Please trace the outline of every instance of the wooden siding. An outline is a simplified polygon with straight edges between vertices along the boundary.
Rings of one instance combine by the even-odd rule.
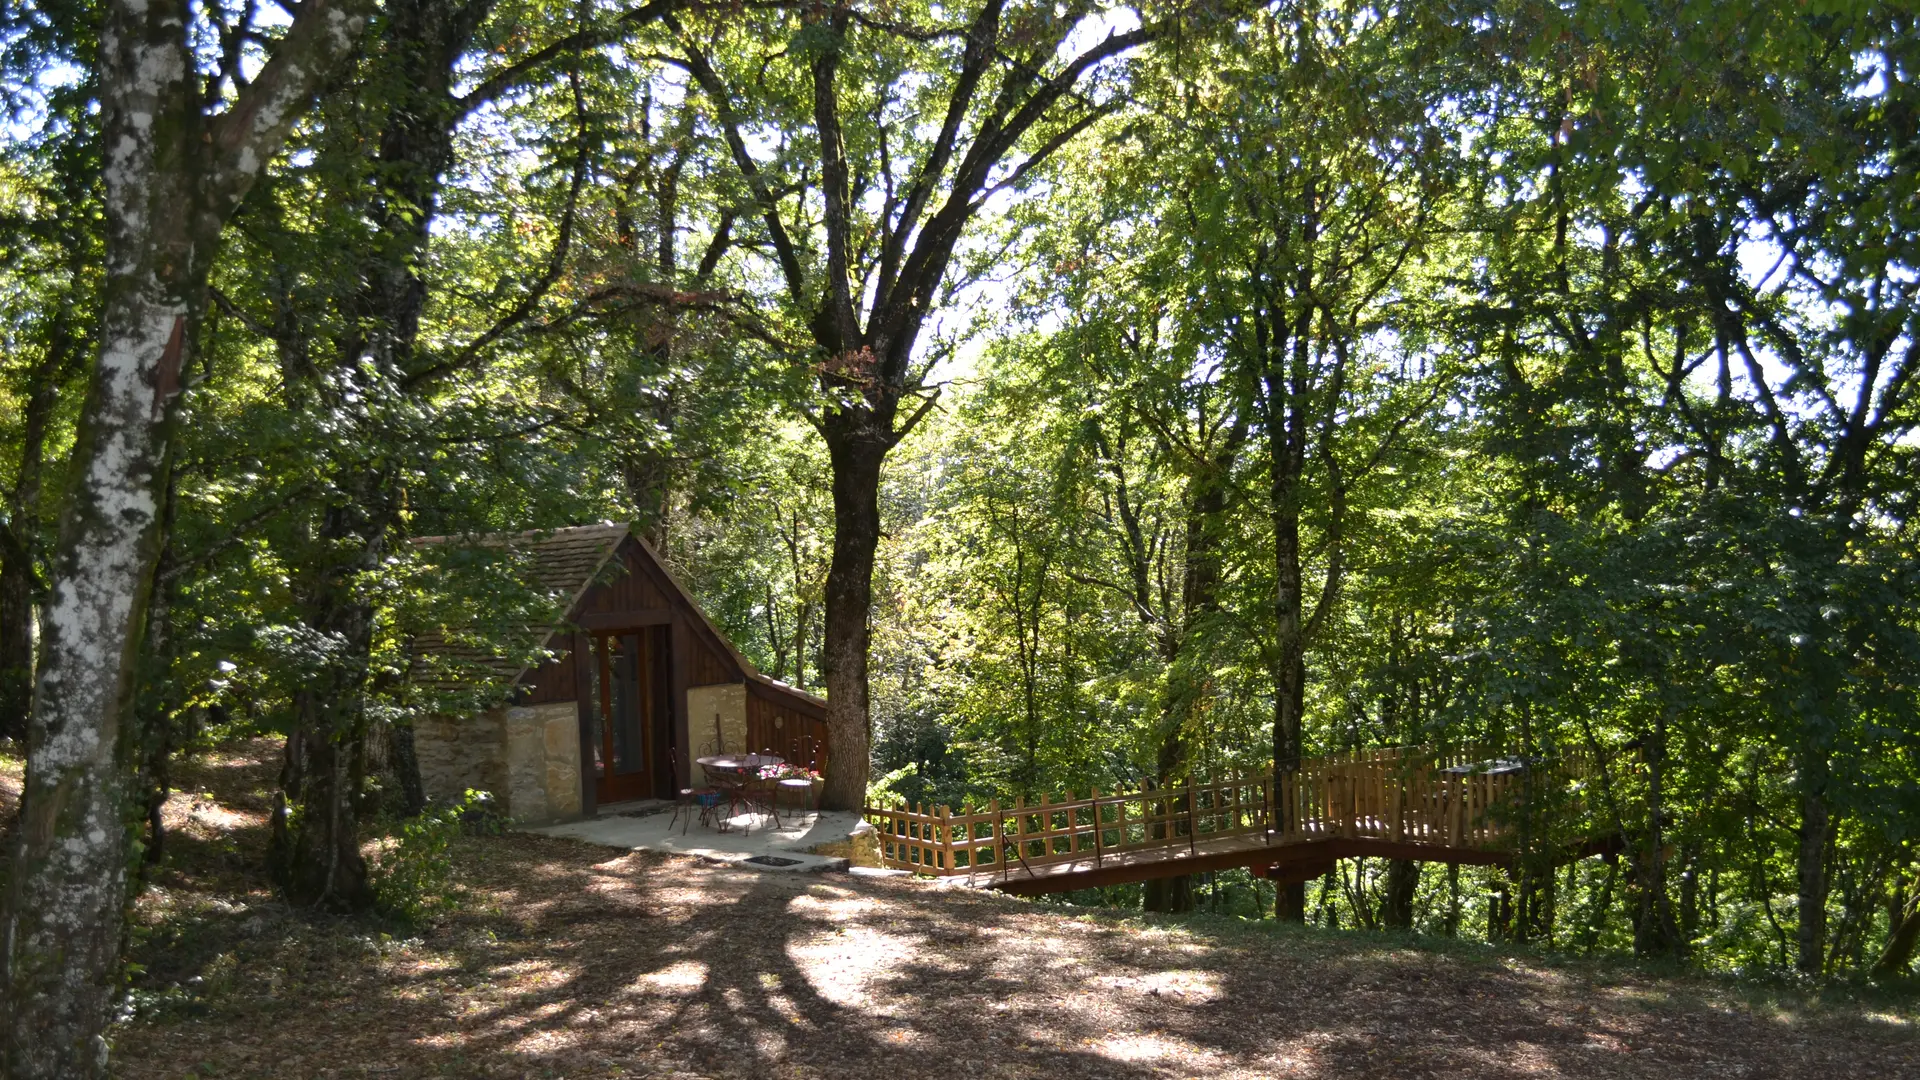
[[[689,685],[697,686],[740,681],[744,676],[730,657],[725,655],[709,640],[706,634],[696,632],[687,636],[691,644],[688,668]]]
[[[589,589],[569,617],[575,618],[590,614],[608,614],[666,609],[677,606],[643,561],[638,545],[630,539],[622,544],[617,554],[618,566],[610,565],[602,574],[603,580]]]
[[[601,630],[622,629],[671,620],[697,627],[700,620],[663,582],[638,543],[630,539],[622,543],[614,560],[601,572],[601,581],[588,588],[567,618],[577,623],[601,616],[594,624]],[[580,693],[568,635],[556,635],[550,646],[560,654],[555,660],[524,677],[518,699],[529,704],[578,700]],[[722,648],[707,640],[708,635],[697,632],[678,635],[676,640],[688,642],[690,654],[686,659],[690,684],[739,681],[743,675]],[[610,626],[607,622],[621,623],[619,616],[633,616],[630,625]]]
[[[555,649],[559,654],[555,659],[523,677],[515,699],[524,704],[545,704],[579,700],[580,695],[571,646],[573,634],[556,634],[549,647]]]
[[[811,738],[814,767],[824,771],[827,758],[827,731],[823,707],[795,693],[789,693],[755,680],[747,680],[747,727],[749,744],[754,750],[769,749],[789,760],[804,763],[808,755],[807,739]]]

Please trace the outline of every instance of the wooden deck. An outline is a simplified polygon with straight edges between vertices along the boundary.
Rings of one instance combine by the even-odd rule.
[[[1420,748],[1394,748],[1313,758],[1275,784],[1272,775],[1243,775],[1155,790],[1052,798],[1005,807],[868,808],[866,815],[879,832],[884,865],[1019,893],[1056,892],[1243,866],[1284,881],[1316,876],[1338,858],[1369,856],[1490,865],[1512,862],[1518,848],[1521,808],[1530,801],[1542,811],[1531,818],[1535,830],[1550,818],[1552,834],[1533,837],[1533,845],[1578,850],[1585,834],[1583,790],[1590,764],[1578,756],[1531,764],[1463,760],[1476,755],[1442,756]]]

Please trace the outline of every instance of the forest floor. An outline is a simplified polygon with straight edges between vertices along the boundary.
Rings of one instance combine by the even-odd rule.
[[[416,932],[293,911],[273,899],[258,877],[273,753],[262,741],[205,755],[182,773],[168,861],[138,901],[132,1012],[114,1031],[121,1077],[714,1077],[877,1078],[1420,1077],[1920,1077],[1920,1006],[1851,992],[1813,996],[1647,973],[1627,964],[1555,963],[1537,957],[1364,933],[1335,933],[1215,918],[1164,920],[1053,908],[988,893],[837,874],[761,873],[524,835],[464,839],[454,851],[466,901],[459,912]],[[10,820],[19,764],[0,757],[0,822]]]

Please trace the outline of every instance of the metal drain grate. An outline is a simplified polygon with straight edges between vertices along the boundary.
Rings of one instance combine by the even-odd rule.
[[[762,866],[779,867],[800,865],[802,861],[797,859],[793,859],[770,855],[761,855],[746,859],[745,862]]]

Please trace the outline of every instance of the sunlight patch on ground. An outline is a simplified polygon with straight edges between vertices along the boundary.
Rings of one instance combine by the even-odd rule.
[[[528,1054],[548,1054],[569,1049],[583,1040],[580,1031],[546,1029],[533,1032],[515,1041],[506,1048],[508,1052]]]
[[[709,973],[708,964],[695,960],[682,960],[655,971],[644,974],[636,979],[633,986],[638,989],[673,994],[691,993],[697,991],[706,984]]]
[[[1208,972],[1180,969],[1172,969],[1134,976],[1108,976],[1095,980],[1096,985],[1115,990],[1122,990],[1150,996],[1169,996],[1184,1002],[1212,1001],[1220,997],[1222,993],[1217,976]]]
[[[162,805],[162,821],[168,831],[189,834],[200,840],[215,840],[235,831],[265,825],[267,819],[263,814],[234,809],[194,792],[175,792]]]
[[[921,963],[927,959],[927,937],[919,934],[890,934],[863,927],[852,927],[838,933],[823,935],[788,945],[787,954],[819,996],[835,1004],[850,1007],[866,1007],[877,1003],[873,991],[899,978],[900,969],[911,959]]]
[[[551,1019],[572,1008],[574,1002],[570,1001],[549,1002],[522,1009],[518,1012],[503,1016],[495,1022],[495,1028],[504,1031],[515,1031]]]
[[[1526,1043],[1516,1043],[1502,1050],[1482,1047],[1463,1050],[1461,1056],[1464,1060],[1478,1063],[1462,1070],[1460,1075],[1485,1076],[1509,1076],[1517,1074],[1556,1077],[1566,1075],[1542,1053],[1539,1047]]]
[[[571,977],[570,973],[546,962],[535,960],[523,960],[493,966],[488,972],[489,978],[497,982],[523,983],[528,986],[549,985]]]
[[[1185,1041],[1168,1037],[1160,1033],[1140,1033],[1142,1034],[1113,1035],[1097,1040],[1090,1040],[1092,1049],[1102,1056],[1129,1063],[1178,1062],[1183,1069],[1212,1069],[1218,1066],[1217,1055]]]
[[[430,955],[395,965],[393,969],[396,973],[411,977],[428,976],[458,971],[464,966],[455,956],[444,954],[439,955]],[[415,950],[408,950],[410,956]]]
[[[846,921],[876,913],[880,910],[880,905],[871,897],[858,897],[837,889],[838,896],[822,896],[811,893],[798,895],[788,902],[788,909],[796,913],[812,915],[835,921]]]
[[[1289,1047],[1284,1053],[1258,1059],[1257,1064],[1260,1075],[1275,1077],[1307,1077],[1323,1075],[1323,1071],[1317,1061],[1317,1051],[1310,1046],[1297,1045]]]
[[[1511,1049],[1506,1063],[1509,1068],[1528,1075],[1549,1076],[1563,1076],[1563,1072],[1554,1062],[1551,1055],[1545,1048],[1530,1042],[1516,1042]]]

